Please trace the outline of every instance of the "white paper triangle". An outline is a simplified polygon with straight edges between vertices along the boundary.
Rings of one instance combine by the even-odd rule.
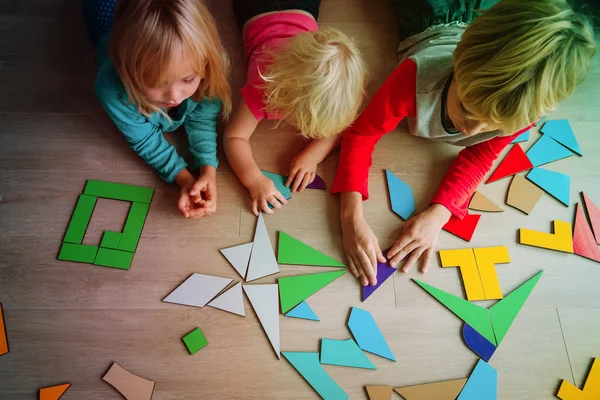
[[[279,323],[279,309],[278,284],[259,284],[257,285],[244,285],[243,288],[251,303],[263,328],[266,333],[271,344],[276,353],[278,358],[280,358],[280,346]]]
[[[279,272],[279,268],[277,262],[264,220],[262,213],[260,213],[258,219],[254,239],[253,246],[250,258],[246,280],[248,282]]]
[[[243,279],[245,278],[248,267],[250,256],[252,251],[253,243],[251,242],[223,249],[220,250],[220,251]]]
[[[199,307],[203,307],[231,282],[233,279],[200,274],[194,273],[185,281],[167,296],[162,300],[166,302]]]
[[[231,288],[210,302],[208,306],[212,307],[233,313],[238,315],[245,316],[245,311],[242,290],[241,282],[239,282]]]

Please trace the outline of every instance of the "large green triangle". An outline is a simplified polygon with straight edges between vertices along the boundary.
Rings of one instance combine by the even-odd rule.
[[[346,270],[335,271],[323,273],[287,277],[278,279],[282,313],[285,314],[294,307],[345,273]]]
[[[489,310],[478,305],[450,294],[420,281],[412,279],[421,287],[451,311],[492,343],[496,344],[494,333],[490,319]]]
[[[298,265],[321,266],[345,267],[345,265],[334,259],[318,251],[289,235],[281,231],[279,232],[278,255],[278,263],[283,264]]]
[[[496,337],[498,345],[499,345],[512,324],[543,273],[541,270],[540,272],[512,292],[489,309],[490,317]]]

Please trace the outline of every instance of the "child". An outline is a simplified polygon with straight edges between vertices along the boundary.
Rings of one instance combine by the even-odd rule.
[[[133,150],[167,182],[176,182],[181,189],[177,207],[185,217],[194,219],[216,212],[217,118],[223,103],[224,115],[228,114],[231,108],[230,89],[227,80],[227,63],[213,18],[200,0],[161,1],[157,0],[119,0],[115,7],[116,0],[84,0],[83,7],[87,27],[93,42],[98,45],[99,70],[95,87],[100,102]],[[163,132],[171,132],[183,125],[187,133],[190,152],[194,160],[194,169],[200,172],[197,180],[174,147],[163,137]]]
[[[410,133],[416,136],[466,147],[452,164],[428,209],[406,221],[400,238],[388,252],[387,258],[392,266],[411,254],[402,270],[406,272],[423,255],[422,272],[426,271],[427,265],[433,254],[440,230],[452,215],[462,219],[466,214],[469,200],[501,151],[515,138],[543,116],[551,112],[587,75],[596,47],[592,29],[585,17],[573,11],[565,0],[501,0],[465,29],[461,22],[469,22],[468,18],[454,22],[441,18],[412,18],[412,21],[430,21],[443,23],[402,41],[399,49],[400,63],[353,125],[343,133],[340,161],[332,192],[341,192],[341,221],[345,248],[350,268],[363,285],[376,285],[376,261],[385,262],[376,238],[366,222],[362,212],[362,201],[368,198],[368,172],[374,147],[381,137],[395,128],[400,121],[407,117]],[[439,14],[443,17],[465,15],[447,8]]]
[[[358,50],[352,41],[342,33],[333,29],[319,30],[317,24],[320,0],[232,0],[239,24],[243,27],[243,38],[248,67],[247,81],[241,92],[242,99],[225,131],[224,147],[230,164],[242,182],[249,190],[252,200],[252,211],[257,215],[260,210],[271,213],[268,203],[279,209],[286,201],[270,179],[262,174],[253,157],[249,143],[250,138],[261,119],[280,119],[294,125],[304,137],[313,139],[309,145],[292,160],[286,185],[294,191],[303,190],[314,179],[317,166],[329,153],[336,144],[336,136],[354,120],[360,106],[365,84],[365,66]]]

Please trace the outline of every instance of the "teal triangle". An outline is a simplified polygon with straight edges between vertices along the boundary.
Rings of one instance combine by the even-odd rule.
[[[290,363],[314,389],[323,399],[332,400],[345,400],[349,398],[348,396],[327,373],[322,367],[319,361],[319,353],[303,352],[282,352],[283,355]]]
[[[396,176],[389,171],[385,170],[392,211],[405,220],[407,220],[415,210],[414,196],[411,188]]]
[[[529,180],[567,206],[570,204],[570,176],[561,173],[540,168],[535,168],[528,173],[527,178]]]
[[[530,137],[530,130],[527,130],[521,134],[510,143],[512,144],[519,143],[528,141]]]
[[[306,301],[303,301],[294,308],[288,312],[285,316],[295,318],[311,320],[316,321],[321,321]]]
[[[279,231],[278,254],[278,263],[282,264],[297,265],[324,266],[341,267],[345,267],[345,265],[334,259],[320,252],[287,234],[285,232]]]
[[[527,156],[533,165],[535,167],[572,156],[574,153],[559,143],[551,137],[547,135],[542,135],[526,153]]]
[[[542,133],[551,137],[572,151],[582,156],[582,153],[570,124],[565,118],[561,120],[553,120],[547,121],[541,129]]]
[[[280,192],[287,201],[292,197],[290,188],[285,185],[287,180],[286,176],[265,171],[261,171],[265,176],[272,180],[275,185],[276,189]],[[269,208],[274,208],[269,202]]]
[[[376,370],[376,367],[359,347],[353,339],[341,340],[327,339],[323,338],[321,344],[321,355],[320,362],[324,364],[369,369]]]
[[[479,360],[476,366],[457,399],[458,400],[497,400],[497,390],[498,392],[497,382],[498,378],[497,371],[483,360]]]

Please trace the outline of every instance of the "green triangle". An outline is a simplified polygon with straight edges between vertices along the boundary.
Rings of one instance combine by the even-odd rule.
[[[282,314],[285,314],[294,307],[345,273],[345,270],[331,272],[287,277],[278,279]]]
[[[489,309],[491,321],[496,335],[498,345],[499,345],[512,324],[543,273],[541,270],[540,272],[512,292]]]
[[[490,319],[489,310],[480,306],[463,299],[455,296],[417,280],[412,279],[421,287],[461,319],[478,332],[494,345],[496,344],[494,333]]]
[[[278,255],[278,263],[282,264],[297,265],[322,266],[345,267],[345,265],[330,257],[318,251],[287,234],[281,231],[279,232]]]

